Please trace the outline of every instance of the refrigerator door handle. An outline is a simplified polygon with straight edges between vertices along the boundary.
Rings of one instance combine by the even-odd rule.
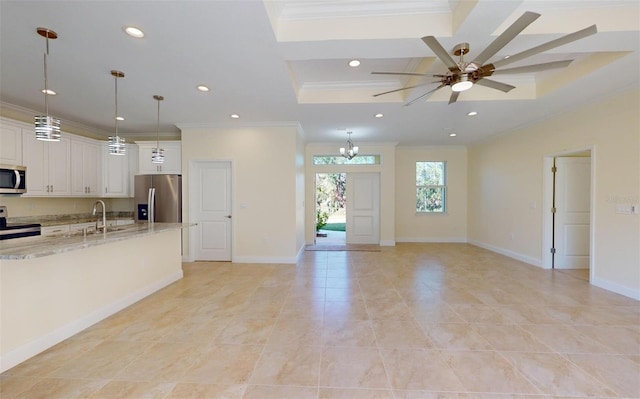
[[[155,192],[155,188],[149,188],[148,195],[148,219],[149,223],[153,223],[155,220]]]

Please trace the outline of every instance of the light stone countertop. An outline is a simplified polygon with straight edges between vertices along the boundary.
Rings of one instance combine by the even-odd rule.
[[[63,235],[50,237],[36,236],[4,240],[0,241],[0,260],[13,260],[30,259],[58,254],[87,248],[154,234],[170,230],[186,228],[197,225],[193,223],[159,223],[149,224],[145,222],[127,225],[115,226],[107,230],[106,234],[101,232],[85,235],[81,232],[70,235]]]

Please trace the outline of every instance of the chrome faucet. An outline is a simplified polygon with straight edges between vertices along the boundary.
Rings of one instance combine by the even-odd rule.
[[[97,205],[100,204],[102,205],[102,228],[104,233],[106,233],[106,210],[105,203],[101,200],[97,200],[94,204],[92,212],[92,215],[96,216],[97,214]],[[97,219],[96,222],[96,232],[99,231],[99,219]]]

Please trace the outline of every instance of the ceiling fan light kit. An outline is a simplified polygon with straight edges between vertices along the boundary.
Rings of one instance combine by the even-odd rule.
[[[558,47],[597,33],[597,26],[593,25],[581,30],[561,37],[529,49],[525,51],[505,57],[493,63],[485,63],[494,56],[528,26],[538,18],[540,14],[527,11],[503,32],[486,48],[470,62],[465,62],[464,57],[469,51],[470,47],[468,43],[460,43],[454,47],[452,54],[459,57],[458,63],[453,59],[434,36],[426,36],[421,39],[444,64],[448,69],[447,74],[428,74],[401,72],[372,72],[372,74],[389,75],[432,77],[438,79],[434,82],[423,83],[376,94],[373,97],[429,85],[433,83],[438,83],[440,85],[403,105],[407,106],[446,86],[451,87],[452,92],[449,100],[449,104],[456,102],[460,93],[478,85],[505,92],[512,90],[515,86],[488,79],[492,75],[500,75],[539,72],[568,66],[573,60],[558,61],[529,65],[507,69],[498,69],[504,66],[526,58]]]

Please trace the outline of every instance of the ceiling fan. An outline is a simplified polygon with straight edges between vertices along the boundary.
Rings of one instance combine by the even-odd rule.
[[[434,83],[440,83],[437,87],[408,102],[405,106],[409,105],[446,86],[451,86],[452,92],[449,100],[449,104],[456,102],[460,93],[470,88],[474,85],[479,85],[502,91],[506,93],[515,88],[515,86],[488,79],[489,76],[536,72],[568,66],[574,60],[564,60],[523,66],[505,69],[498,69],[504,66],[526,58],[597,33],[596,25],[591,26],[508,57],[491,63],[484,64],[512,40],[529,25],[541,15],[527,11],[501,34],[486,48],[470,62],[465,62],[464,57],[469,51],[469,43],[463,43],[456,45],[452,54],[459,57],[459,62],[455,61],[442,46],[434,36],[426,36],[421,39],[447,67],[449,71],[445,74],[429,74],[394,72],[372,72],[372,74],[382,75],[427,76],[439,78],[435,81],[411,86],[375,94],[374,97],[427,85]]]

